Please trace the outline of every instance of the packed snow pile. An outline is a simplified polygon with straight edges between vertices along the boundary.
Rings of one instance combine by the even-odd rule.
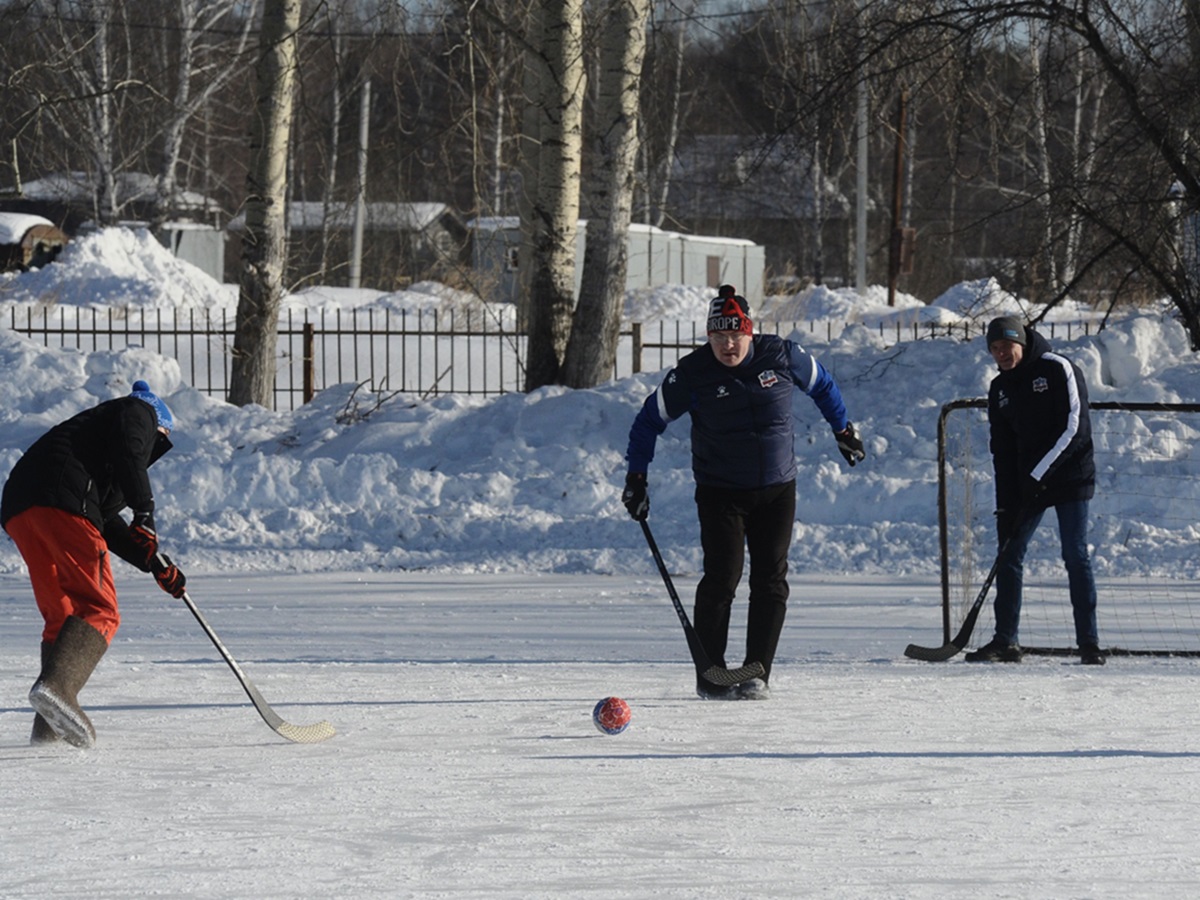
[[[175,360],[140,347],[98,353],[49,348],[9,331],[0,331],[0,366],[22,375],[0,383],[0,478],[38,435],[66,416],[125,392],[140,377],[169,402],[176,418],[175,449],[151,469],[164,548],[191,566],[220,570],[434,569],[465,572],[653,572],[641,534],[619,502],[628,432],[637,410],[664,373],[642,373],[589,390],[553,388],[486,399],[456,394],[427,399],[401,394],[377,405],[352,384],[331,386],[295,413],[233,407],[188,385]],[[806,396],[795,396],[798,510],[791,564],[796,572],[931,573],[938,565],[936,433],[939,411],[948,400],[984,396],[995,370],[980,337],[886,342],[868,320],[883,313],[875,290],[854,307],[854,292],[808,289],[815,313],[843,309],[859,318],[828,343],[795,333],[838,379],[852,420],[864,436],[868,458],[853,470],[844,465],[826,424]],[[1180,325],[1168,315],[1140,314],[1118,320],[1096,335],[1052,342],[1082,366],[1094,400],[1197,402],[1200,398],[1200,365]],[[76,243],[63,263],[0,282],[6,293],[29,297],[51,282],[62,303],[89,303],[99,296],[169,303],[184,295],[208,304],[227,291],[187,265],[167,262],[151,237],[119,231]],[[672,566],[683,572],[700,570],[687,421],[679,421],[661,437],[649,477],[652,524]],[[477,298],[436,285],[419,285],[401,295],[316,288],[292,300],[303,305],[435,304],[440,311],[478,304]],[[938,309],[949,315],[970,315],[987,295],[986,316],[1019,303],[992,284],[969,284],[919,308],[907,299],[904,311]],[[707,291],[668,285],[657,292],[631,294],[625,315],[695,313],[707,308]],[[0,572],[22,567],[10,542],[0,543]],[[1120,469],[1135,468],[1148,443],[1130,442]],[[1179,437],[1194,448],[1196,423],[1179,420]],[[1162,538],[1181,559],[1188,536],[1176,534]],[[1135,563],[1097,553],[1110,572]],[[1136,421],[1152,443],[1160,426]],[[1145,531],[1155,534],[1154,510],[1146,510]],[[984,479],[991,473],[986,459],[976,462]],[[761,308],[789,301],[769,298]]]

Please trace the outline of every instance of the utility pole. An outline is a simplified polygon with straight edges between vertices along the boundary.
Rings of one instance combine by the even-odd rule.
[[[367,156],[369,133],[371,82],[369,78],[364,78],[360,95],[360,123],[358,149],[358,164],[352,252],[349,269],[349,287],[358,289],[361,285],[361,276],[366,210]]]
[[[906,121],[909,91],[905,86],[901,91],[896,117],[894,165],[893,169],[892,224],[889,247],[888,306],[894,306],[898,274],[912,272],[912,248],[915,229],[902,227],[903,205],[903,178],[905,159]]]
[[[865,293],[867,288],[867,220],[868,177],[868,98],[865,74],[860,68],[859,76],[857,120],[857,178],[856,201],[856,261],[855,284],[857,291],[860,295]]]

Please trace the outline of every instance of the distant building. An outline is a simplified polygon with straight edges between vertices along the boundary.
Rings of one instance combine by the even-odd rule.
[[[32,268],[40,268],[55,260],[68,240],[64,232],[44,217],[26,213],[0,212],[0,271],[26,270]]]
[[[365,208],[360,286],[388,291],[400,289],[416,281],[430,280],[454,283],[466,261],[468,230],[456,213],[442,202],[370,202]],[[288,284],[311,283],[345,287],[349,282],[356,208],[353,202],[328,205],[315,201],[293,201],[288,204],[289,261]],[[245,213],[240,213],[226,225],[231,239],[227,254],[231,264],[225,280],[236,281],[245,224]]]
[[[809,278],[819,275],[822,279],[847,277],[852,204],[832,181],[820,175],[813,166],[810,150],[785,137],[743,137],[727,135],[695,135],[681,142],[674,161],[667,207],[672,219],[689,232],[713,235],[736,235],[764,246],[766,266],[774,276],[793,274]]]
[[[629,232],[626,289],[667,284],[679,284],[715,288],[724,283],[733,283],[746,297],[762,297],[764,272],[763,248],[752,241],[735,238],[680,234],[641,224],[631,224]],[[516,302],[518,298],[521,235],[519,221],[515,216],[474,220],[468,224],[473,236],[473,266],[476,280],[475,291],[487,301]],[[577,297],[580,286],[587,235],[587,221],[580,220],[577,235],[575,290]]]
[[[25,182],[17,189],[0,189],[0,211],[37,215],[48,219],[70,238],[95,227],[96,185],[91,175],[81,172],[64,172]],[[182,190],[177,192],[174,204],[175,217],[164,225],[156,238],[177,257],[191,263],[219,281],[224,275],[224,237],[219,227],[219,210],[215,202],[200,194]],[[122,218],[117,224],[130,227],[146,227],[153,217],[156,204],[157,184],[155,177],[145,173],[125,172],[116,174],[116,191]]]

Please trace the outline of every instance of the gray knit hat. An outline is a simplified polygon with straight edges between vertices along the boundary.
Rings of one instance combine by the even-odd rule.
[[[993,342],[1001,340],[1010,340],[1023,346],[1027,345],[1027,339],[1025,327],[1016,317],[1000,317],[992,320],[987,327],[986,338],[987,345],[990,347]]]

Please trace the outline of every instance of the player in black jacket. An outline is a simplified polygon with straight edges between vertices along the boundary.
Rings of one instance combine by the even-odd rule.
[[[152,572],[162,589],[179,598],[185,592],[185,575],[159,552],[154,517],[154,501],[147,469],[172,446],[168,436],[175,422],[167,405],[142,381],[136,381],[130,396],[104,402],[53,427],[28,448],[12,469],[0,500],[0,523],[13,540],[27,565],[36,601],[45,623],[42,635],[42,670],[28,697],[36,712],[31,743],[64,739],[78,747],[90,747],[96,738],[93,726],[76,698],[107,648],[121,621],[109,558],[109,550],[143,571]],[[134,511],[131,524],[120,513],[127,507]]]
[[[994,319],[987,328],[987,348],[1001,371],[990,384],[988,406],[996,494],[998,539],[1003,553],[996,575],[997,590],[994,604],[996,631],[991,642],[965,657],[970,662],[1019,662],[1022,654],[1018,639],[1023,580],[1023,561],[1030,540],[1048,508],[1055,508],[1069,587],[1077,643],[1083,664],[1103,665],[1106,657],[1098,646],[1096,590],[1088,548],[1088,504],[1094,494],[1095,472],[1086,383],[1078,367],[1053,350],[1044,337],[1012,316]]]

